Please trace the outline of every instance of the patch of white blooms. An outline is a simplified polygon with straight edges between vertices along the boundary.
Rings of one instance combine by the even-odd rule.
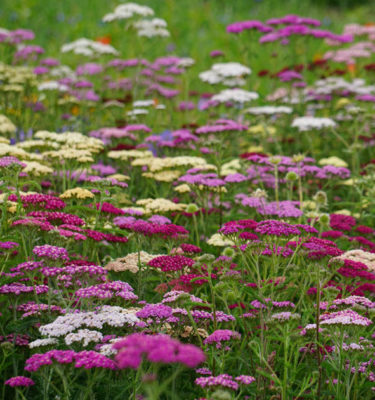
[[[77,40],[70,43],[64,44],[61,48],[61,52],[65,53],[68,52],[72,52],[75,54],[90,56],[106,54],[118,55],[119,54],[117,50],[109,44],[105,44],[98,42],[85,38],[81,38]]]
[[[64,340],[67,345],[70,345],[75,342],[83,342],[83,346],[86,347],[92,342],[98,343],[99,342],[103,339],[103,336],[101,332],[93,330],[85,329],[80,329],[75,333],[71,333],[66,336]]]
[[[232,87],[237,86],[243,86],[246,82],[244,78],[245,77],[251,74],[251,69],[239,63],[233,62],[229,62],[227,63],[218,63],[213,65],[210,70],[200,73],[199,76],[201,80],[210,84],[221,84]]]
[[[325,118],[311,117],[306,116],[304,117],[299,117],[293,120],[292,124],[291,126],[296,128],[300,131],[307,131],[317,129],[329,128],[334,127],[336,126],[336,122],[329,118]]]
[[[238,103],[244,103],[249,102],[253,100],[258,99],[259,95],[255,92],[252,92],[241,89],[235,88],[237,89],[226,89],[215,95],[211,98],[211,100],[216,101],[223,103],[231,101]]]
[[[167,29],[167,24],[165,20],[158,18],[154,18],[150,20],[146,19],[137,21],[133,25],[137,32],[137,35],[141,37],[146,37],[150,38],[159,36],[160,37],[168,37],[171,35]]]
[[[135,316],[135,312],[118,306],[106,306],[108,305],[100,307],[97,311],[87,312],[70,313],[59,317],[51,323],[41,326],[39,330],[41,334],[50,337],[59,337],[64,336],[82,327],[102,329],[105,324],[114,327],[122,327],[126,325],[134,326],[136,324],[141,321]]]
[[[149,107],[155,105],[155,104],[154,100],[140,100],[133,102],[133,108],[138,108]]]
[[[319,80],[315,82],[313,87],[314,93],[319,94],[330,94],[335,92],[348,91],[355,94],[359,95],[364,94],[371,94],[375,93],[375,85],[366,85],[366,80],[358,78],[351,81],[351,82],[347,81],[341,77],[327,77],[329,78]],[[307,94],[310,89],[306,89]]]
[[[129,19],[136,16],[146,17],[154,15],[154,11],[149,7],[141,5],[134,3],[126,3],[120,5],[116,7],[113,13],[106,14],[103,18],[103,22],[111,22],[116,20]]]
[[[15,125],[11,122],[11,120],[4,115],[1,115],[0,113],[0,133],[5,134],[5,133],[9,133],[13,134],[15,133],[17,129]]]
[[[60,66],[55,67],[50,70],[50,75],[56,77],[62,78],[67,77],[75,80],[77,77],[74,71],[68,66],[64,65],[60,65]]]
[[[256,115],[263,115],[282,114],[288,114],[292,113],[293,109],[291,107],[283,106],[262,106],[258,107],[251,107],[245,110],[245,112]]]
[[[38,90],[41,91],[50,91],[55,90],[60,92],[64,92],[68,90],[68,86],[65,85],[60,83],[57,81],[47,81],[38,85]]]
[[[186,68],[187,68],[195,64],[195,60],[189,57],[183,57],[182,59],[181,57],[177,63],[177,67]]]
[[[43,339],[38,339],[28,344],[29,348],[34,348],[51,345],[54,345],[58,343],[57,339],[53,338],[47,338]]]

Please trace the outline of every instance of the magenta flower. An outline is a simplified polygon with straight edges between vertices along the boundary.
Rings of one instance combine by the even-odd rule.
[[[32,379],[24,376],[15,376],[5,381],[4,384],[13,387],[26,387],[34,385],[35,383]]]
[[[115,358],[117,364],[120,369],[128,368],[137,369],[141,364],[143,357],[150,362],[167,364],[174,363],[179,363],[184,365],[189,368],[195,368],[206,359],[202,349],[190,344],[183,344],[167,335],[160,334],[153,336],[138,333],[134,333],[115,343],[112,348],[119,351]]]

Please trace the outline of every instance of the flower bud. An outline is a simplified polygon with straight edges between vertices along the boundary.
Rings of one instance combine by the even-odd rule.
[[[323,191],[319,191],[314,195],[313,199],[315,202],[321,205],[327,205],[327,194]]]
[[[286,180],[292,182],[297,180],[298,178],[298,174],[293,171],[289,171],[291,172],[288,172],[286,176]]]
[[[330,219],[329,215],[327,214],[321,214],[319,217],[319,223],[322,225],[329,225]]]
[[[198,211],[199,209],[197,205],[193,203],[192,203],[188,205],[186,209],[186,212],[194,214],[192,213],[194,213]]]

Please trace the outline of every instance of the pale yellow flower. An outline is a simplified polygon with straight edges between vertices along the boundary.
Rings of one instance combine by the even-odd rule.
[[[231,240],[225,237],[219,233],[215,233],[207,240],[207,244],[219,247],[233,246],[235,243]]]
[[[25,172],[31,175],[38,176],[42,175],[51,174],[53,173],[53,169],[36,161],[24,161],[25,165],[27,166],[23,168],[23,172]]]
[[[177,192],[180,193],[187,193],[191,192],[191,189],[188,184],[182,184],[177,186],[173,189]]]
[[[88,190],[86,189],[77,187],[77,188],[67,190],[59,196],[60,198],[65,199],[74,198],[81,199],[94,198],[94,194]]]
[[[130,177],[129,176],[117,173],[118,174],[113,174],[108,176],[108,178],[112,179],[116,179],[116,180],[121,182],[124,181],[130,180]]]
[[[320,159],[318,163],[320,165],[332,165],[336,167],[348,167],[348,164],[343,160],[335,156],[331,156],[333,157],[324,158]]]
[[[149,198],[147,199],[140,199],[135,203],[144,207],[146,214],[156,214],[160,213],[184,211],[187,205],[182,203],[175,203],[167,199],[160,198],[154,199]]]

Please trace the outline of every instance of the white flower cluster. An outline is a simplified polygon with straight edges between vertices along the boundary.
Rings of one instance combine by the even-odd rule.
[[[167,29],[167,24],[165,20],[158,18],[154,18],[150,20],[146,19],[139,20],[133,24],[133,25],[137,32],[137,35],[141,37],[149,37],[147,38],[156,37],[168,37],[171,35]]]
[[[216,101],[223,103],[232,101],[238,103],[245,103],[259,98],[259,96],[256,92],[252,92],[241,89],[235,88],[237,89],[226,89],[215,95],[211,98],[211,100]]]
[[[99,352],[103,355],[107,356],[108,357],[112,356],[118,353],[118,350],[116,350],[113,348],[113,344],[123,339],[122,337],[119,338],[111,339],[109,342],[101,346]]]
[[[135,16],[140,16],[145,17],[154,15],[154,11],[150,7],[144,6],[134,3],[126,3],[120,5],[116,7],[113,13],[106,14],[103,18],[103,22],[111,22],[115,20],[129,19]]]
[[[292,125],[290,126],[297,128],[300,132],[305,131],[313,130],[315,129],[319,130],[319,129],[335,127],[336,126],[336,122],[329,118],[324,118],[304,116],[305,117],[299,117],[293,120]]]
[[[349,82],[341,77],[329,77],[325,79],[317,80],[314,84],[313,89],[314,93],[319,94],[330,94],[336,92],[348,91],[355,94],[368,94],[375,93],[375,85],[367,85],[364,79],[357,78]],[[312,89],[306,89],[306,95]]]
[[[257,107],[251,107],[245,110],[245,112],[255,115],[265,115],[284,114],[288,114],[292,113],[293,109],[291,107],[285,106],[261,106]]]
[[[117,50],[109,44],[105,44],[98,42],[85,38],[81,38],[77,40],[70,43],[64,44],[61,48],[61,52],[65,53],[68,52],[72,52],[76,54],[88,56],[94,56],[98,55],[107,54],[117,55],[119,54]]]
[[[232,87],[237,86],[242,86],[247,82],[242,78],[251,74],[251,69],[239,63],[233,62],[229,62],[227,63],[218,63],[213,65],[210,70],[200,73],[199,76],[201,80],[210,84],[221,84]]]
[[[99,342],[103,339],[103,336],[101,332],[93,330],[85,329],[80,329],[75,333],[71,333],[66,336],[64,340],[67,345],[71,345],[74,342],[79,342],[83,341],[83,346],[86,347],[92,342],[98,343]]]
[[[34,348],[51,345],[54,345],[58,343],[57,339],[53,338],[46,338],[44,339],[38,339],[33,341],[28,344],[29,348]]]
[[[4,115],[0,115],[0,133],[3,134],[7,133],[9,134],[13,134],[15,133],[17,129],[15,125],[11,122],[11,120]]]
[[[51,323],[41,326],[39,330],[41,334],[50,337],[58,337],[65,336],[79,328],[84,327],[102,329],[105,324],[114,327],[122,327],[128,325],[133,326],[140,321],[135,315],[136,310],[127,309],[117,306],[106,306],[108,305],[100,307],[97,311],[70,313],[57,317],[56,320]]]
[[[60,65],[56,67],[55,67],[50,70],[50,75],[55,77],[62,78],[66,77],[76,80],[77,76],[75,72],[68,66],[64,65]]]
[[[56,81],[50,80],[52,81],[47,81],[42,83],[38,85],[38,90],[41,91],[51,91],[55,90],[61,92],[65,92],[68,90],[68,86],[67,86]]]

